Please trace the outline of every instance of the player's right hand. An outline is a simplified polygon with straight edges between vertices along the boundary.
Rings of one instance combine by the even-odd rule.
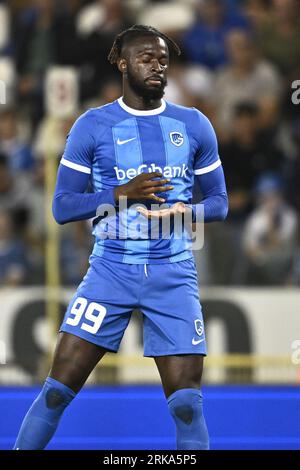
[[[118,201],[120,197],[125,196],[131,200],[153,200],[162,203],[166,200],[154,194],[172,190],[174,187],[167,184],[171,181],[168,179],[158,179],[154,180],[154,178],[161,178],[163,175],[159,172],[153,172],[149,173],[142,173],[138,175],[127,183],[126,184],[115,187],[114,193],[115,195],[115,200]]]

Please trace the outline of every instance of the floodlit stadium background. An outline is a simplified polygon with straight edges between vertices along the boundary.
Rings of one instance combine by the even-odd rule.
[[[121,96],[120,77],[106,59],[116,33],[135,23],[150,24],[168,34],[180,44],[183,53],[180,59],[173,58],[166,98],[179,104],[197,107],[211,118],[216,130],[229,193],[230,212],[226,222],[205,227],[205,248],[195,253],[206,325],[209,353],[204,377],[207,417],[213,448],[299,448],[300,320],[300,255],[299,232],[300,188],[300,3],[296,0],[179,0],[175,1],[119,0],[86,1],[82,0],[0,0],[0,399],[0,449],[11,448],[23,416],[37,392],[32,386],[42,383],[48,371],[58,325],[68,302],[85,272],[93,241],[88,221],[57,227],[51,215],[51,202],[57,167],[68,131],[78,115],[88,108],[102,105]],[[51,448],[174,448],[174,429],[166,407],[153,361],[142,357],[141,317],[136,311],[124,337],[119,355],[109,355],[90,377],[89,383],[98,386],[85,388],[66,415]],[[121,411],[121,425],[113,414]],[[196,187],[195,202],[202,197]]]

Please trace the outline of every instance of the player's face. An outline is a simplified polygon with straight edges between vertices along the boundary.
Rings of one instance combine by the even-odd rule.
[[[144,98],[149,99],[160,99],[164,94],[164,90],[167,83],[167,72],[169,64],[169,55],[167,46],[164,40],[158,37],[146,36],[137,41],[133,42],[128,49],[126,76],[129,84],[133,91]]]

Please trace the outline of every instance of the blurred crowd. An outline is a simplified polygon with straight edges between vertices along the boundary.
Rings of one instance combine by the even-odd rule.
[[[165,98],[178,104],[197,107],[211,119],[218,137],[220,154],[226,177],[231,210],[226,223],[206,226],[205,247],[196,257],[201,283],[210,285],[300,285],[300,243],[298,234],[300,207],[300,106],[292,102],[292,83],[300,77],[300,0],[178,0],[174,1],[126,0],[0,0],[0,79],[7,84],[7,103],[0,105],[0,286],[43,284],[45,280],[45,244],[47,233],[45,221],[45,162],[50,145],[59,163],[69,128],[80,113],[88,108],[112,101],[122,95],[120,76],[106,59],[116,33],[135,23],[151,24],[169,35],[181,46],[182,56],[173,58]],[[60,119],[49,117],[45,111],[45,80],[47,71],[54,65],[75,67],[78,74],[80,105],[76,113]],[[93,241],[89,223],[81,222],[67,225],[60,229],[62,284],[73,285],[80,281],[86,270]],[[195,201],[202,196],[196,187]]]

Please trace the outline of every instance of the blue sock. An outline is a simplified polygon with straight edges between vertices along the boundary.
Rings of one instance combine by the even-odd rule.
[[[76,395],[70,388],[50,377],[48,377],[41,392],[32,405],[24,419],[13,450],[37,450],[44,449],[47,444],[50,440],[55,432],[62,414],[64,410]]]
[[[202,400],[202,395],[199,389],[188,389],[182,389],[178,390],[168,397],[168,403],[169,409],[175,421],[177,432],[177,450],[209,450],[209,437],[203,413]]]

